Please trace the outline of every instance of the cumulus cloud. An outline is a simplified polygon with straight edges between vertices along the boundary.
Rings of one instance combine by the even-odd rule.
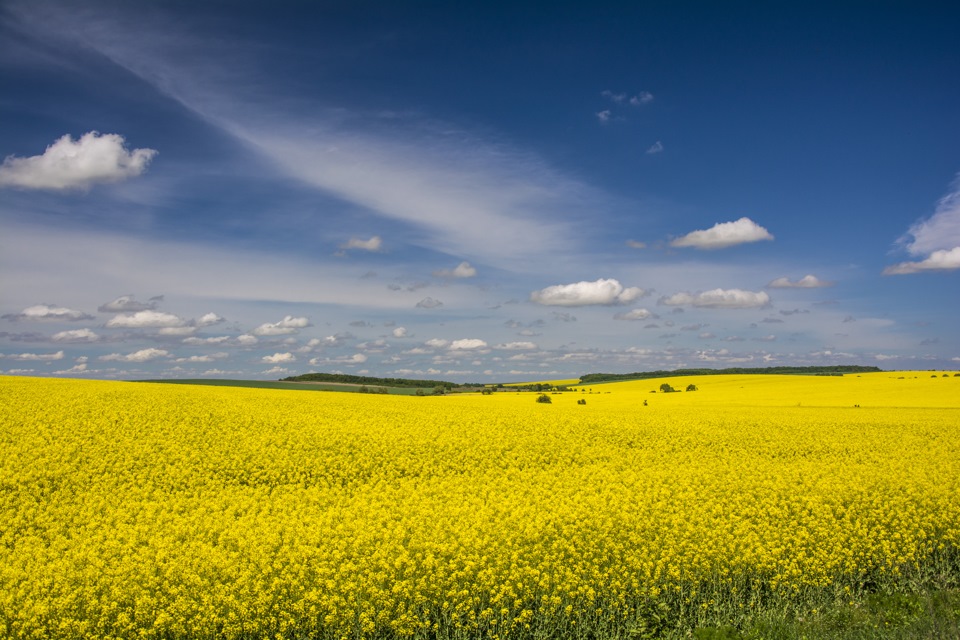
[[[344,250],[351,250],[353,249],[374,252],[379,252],[382,247],[382,240],[380,236],[373,236],[368,239],[352,238],[347,242],[341,245],[340,248]]]
[[[140,302],[136,300],[133,295],[123,295],[110,302],[104,304],[97,308],[99,312],[110,313],[125,313],[152,310],[156,309],[158,298],[153,298],[148,302]]]
[[[645,153],[651,155],[659,153],[663,151],[664,149],[662,142],[658,140],[653,144],[649,147],[647,149]]]
[[[645,291],[636,287],[624,288],[622,284],[615,279],[599,279],[592,282],[583,281],[569,284],[550,286],[530,294],[531,301],[545,306],[572,306],[603,305],[626,304],[642,296]]]
[[[54,372],[55,375],[62,375],[79,374],[88,373],[87,369],[88,365],[84,363],[79,363],[68,369],[55,371]]]
[[[187,357],[176,358],[174,362],[181,363],[208,363],[220,359],[226,358],[229,354],[222,352],[206,355],[195,355]]]
[[[408,330],[404,327],[397,327],[392,330],[393,337],[398,338],[404,338],[409,337]]]
[[[448,348],[452,351],[465,351],[483,349],[487,348],[488,344],[484,341],[479,339],[458,339],[460,340],[455,340],[450,343]]]
[[[201,327],[205,327],[214,325],[219,324],[225,322],[225,319],[215,313],[210,312],[200,317],[196,322],[196,326]]]
[[[431,297],[426,297],[418,302],[415,306],[418,308],[431,309],[439,307],[443,305],[442,302]]]
[[[368,358],[366,355],[359,353],[348,356],[343,356],[335,358],[314,358],[308,361],[311,365],[332,364],[362,364],[366,362]]]
[[[80,311],[48,304],[41,304],[28,307],[18,314],[6,314],[1,317],[13,321],[80,321],[93,319],[93,316]]]
[[[87,328],[82,329],[68,330],[59,332],[50,337],[53,342],[79,343],[96,342],[100,337],[91,330]]]
[[[625,312],[619,313],[614,316],[615,319],[620,320],[632,321],[643,320],[656,317],[656,315],[644,308],[638,308]]]
[[[168,351],[162,349],[152,348],[147,348],[127,354],[114,353],[102,356],[99,359],[103,361],[116,361],[134,363],[141,363],[146,362],[160,358],[165,358],[171,355]]]
[[[144,310],[132,314],[124,315],[118,315],[108,321],[105,326],[109,328],[161,328],[182,327],[187,324],[183,319],[173,314],[151,310]]]
[[[600,123],[605,123],[609,122],[612,116],[612,112],[609,110],[603,110],[596,113],[596,117]]]
[[[832,286],[834,283],[830,281],[822,281],[813,275],[809,274],[796,281],[792,281],[786,277],[778,278],[770,282],[767,286],[769,288],[819,288]]]
[[[645,91],[643,91],[638,94],[630,98],[630,104],[633,106],[639,106],[650,103],[655,99],[652,93]]]
[[[158,151],[142,147],[129,152],[124,145],[124,138],[117,134],[101,134],[92,130],[75,141],[70,134],[64,135],[48,147],[42,155],[29,157],[8,156],[0,167],[0,187],[15,187],[29,189],[63,190],[68,189],[86,189],[95,184],[116,182],[142,174]]]
[[[730,309],[743,308],[758,308],[766,306],[771,302],[767,292],[755,292],[736,289],[723,290],[719,288],[695,294],[684,292],[660,299],[660,304],[671,306],[689,306],[711,308],[726,308]]]
[[[470,278],[476,276],[477,270],[467,262],[465,260],[452,270],[446,269],[435,271],[432,274],[437,277],[452,278]]]
[[[281,321],[274,323],[264,323],[251,332],[257,336],[270,336],[287,335],[296,333],[301,329],[310,326],[309,318],[305,317],[295,317],[288,315]]]
[[[938,250],[934,251],[924,260],[913,262],[904,262],[885,268],[883,272],[884,275],[892,275],[913,274],[928,271],[940,271],[960,269],[960,245],[949,250]]]
[[[61,350],[53,353],[43,354],[32,353],[6,354],[2,357],[18,361],[44,361],[48,362],[64,359],[64,351]]]
[[[691,247],[699,249],[717,249],[729,247],[741,244],[774,239],[772,235],[763,227],[745,216],[735,221],[731,222],[718,223],[709,229],[693,231],[682,237],[672,240],[670,245],[674,247]]]
[[[264,356],[261,360],[262,362],[272,364],[289,363],[296,362],[296,357],[291,353],[285,352],[283,353],[275,353],[272,355]]]
[[[495,347],[497,349],[513,351],[520,350],[534,350],[538,348],[535,343],[528,341],[517,341],[513,342],[497,344]]]

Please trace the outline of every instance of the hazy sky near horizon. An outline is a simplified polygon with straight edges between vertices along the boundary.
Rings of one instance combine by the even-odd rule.
[[[105,378],[194,377],[276,378],[314,371],[472,381],[530,380],[685,367],[863,364],[889,369],[960,369],[960,40],[960,9],[945,3],[640,3],[625,9],[620,3],[248,2],[64,2],[0,0],[0,348],[0,374]]]

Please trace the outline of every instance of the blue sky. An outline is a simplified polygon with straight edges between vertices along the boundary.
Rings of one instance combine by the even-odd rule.
[[[890,369],[960,369],[960,50],[955,31],[960,11],[943,3],[836,3],[762,7],[757,3],[642,3],[625,10],[619,4],[319,2],[20,2],[0,1],[0,278],[0,373],[101,378],[192,377],[276,378],[313,371],[477,381],[529,380],[682,367],[861,364]]]

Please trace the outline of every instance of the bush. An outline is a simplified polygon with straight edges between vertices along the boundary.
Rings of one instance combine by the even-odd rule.
[[[671,385],[667,383],[664,383],[660,385],[660,391],[666,393],[671,393],[677,391]]]
[[[688,392],[693,391],[697,391],[698,387],[694,384],[689,384],[686,388],[687,393]]]
[[[552,403],[552,399],[547,395],[543,393],[542,393],[537,397],[536,402],[541,403]]]

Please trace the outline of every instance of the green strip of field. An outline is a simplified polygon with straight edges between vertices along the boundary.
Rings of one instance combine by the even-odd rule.
[[[381,389],[385,389],[387,394],[402,395],[413,395],[417,394],[417,389],[401,387],[385,387],[355,384],[327,383],[302,383],[292,382],[222,379],[151,379],[149,380],[140,380],[135,382],[221,386],[309,391],[359,392],[365,387],[369,393],[382,393]]]

